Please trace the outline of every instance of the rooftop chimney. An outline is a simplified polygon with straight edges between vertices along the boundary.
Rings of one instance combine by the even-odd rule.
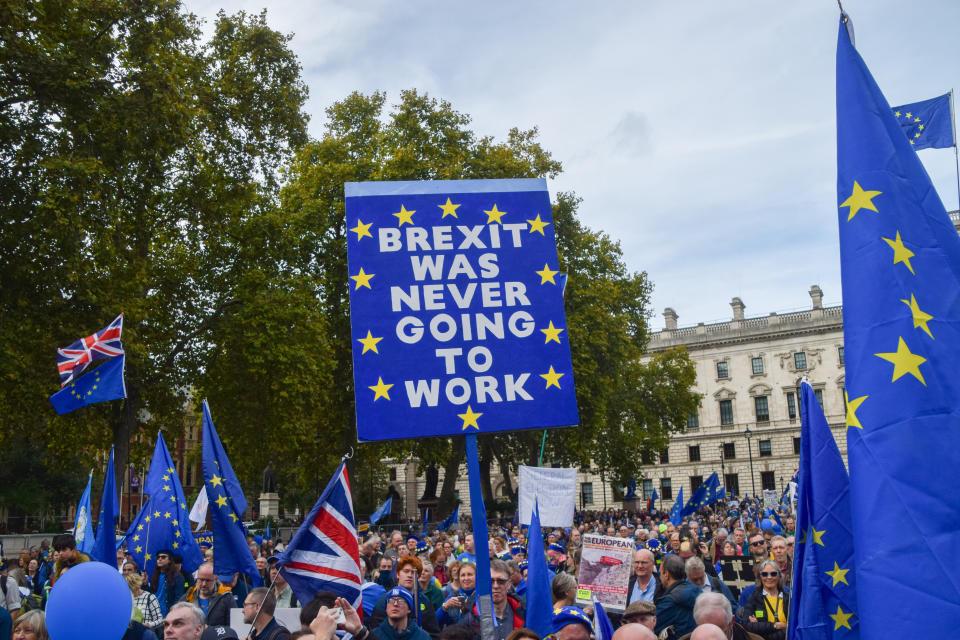
[[[744,315],[745,305],[739,297],[734,297],[730,304],[733,310],[733,320],[738,321],[744,320]]]
[[[668,307],[664,309],[663,315],[665,320],[665,329],[673,331],[677,329],[677,323],[678,315],[673,309]]]
[[[822,303],[823,293],[818,285],[815,284],[810,287],[809,294],[812,301],[813,309],[822,309],[823,307]]]

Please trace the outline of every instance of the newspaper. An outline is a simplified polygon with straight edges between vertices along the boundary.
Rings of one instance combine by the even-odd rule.
[[[631,539],[585,534],[582,538],[582,547],[577,594],[577,604],[590,604],[595,600],[601,603],[607,611],[621,612],[626,608],[628,593],[627,589],[632,571],[635,542]]]

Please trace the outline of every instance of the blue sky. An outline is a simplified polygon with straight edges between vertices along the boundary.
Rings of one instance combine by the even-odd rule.
[[[212,19],[218,10],[258,12],[266,6],[271,27],[294,35],[291,47],[299,55],[310,94],[311,133],[321,134],[326,106],[354,91],[386,91],[392,101],[407,87],[447,100],[473,118],[474,131],[502,139],[511,127],[539,127],[542,143],[564,166],[564,173],[550,184],[551,192],[574,191],[584,199],[579,212],[584,223],[620,241],[629,268],[646,271],[654,284],[652,328],[661,328],[663,307],[674,307],[681,326],[730,318],[730,298],[742,297],[748,317],[810,306],[809,285],[820,284],[827,305],[841,302],[836,213],[834,58],[839,11],[831,0],[660,1],[448,2],[364,0],[187,0],[186,9]],[[893,106],[941,95],[960,84],[960,54],[955,46],[960,4],[955,0],[844,0],[844,7],[853,19],[858,48]],[[919,152],[948,210],[958,209],[954,149]]]

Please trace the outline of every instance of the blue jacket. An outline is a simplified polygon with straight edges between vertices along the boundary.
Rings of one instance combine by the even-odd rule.
[[[399,633],[390,625],[389,620],[385,620],[372,631],[372,635],[379,640],[430,640],[430,636],[422,629],[413,622],[408,622],[408,626],[403,632]]]
[[[693,610],[696,599],[701,592],[700,588],[685,579],[666,588],[661,596],[656,602],[656,608],[657,624],[654,632],[659,635],[662,630],[669,626],[673,625],[677,638],[693,631],[696,626],[693,616]]]

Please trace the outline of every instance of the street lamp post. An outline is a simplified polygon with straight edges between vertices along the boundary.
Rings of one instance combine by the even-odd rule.
[[[751,483],[754,493],[756,499],[756,495],[757,497],[755,482],[755,477],[753,465],[752,454],[752,446],[751,441],[752,433],[748,426],[745,430],[745,435],[748,441],[748,447],[749,459],[751,475]]]
[[[721,472],[721,481],[725,489],[725,471],[724,446],[722,442],[719,445],[720,452]]]

